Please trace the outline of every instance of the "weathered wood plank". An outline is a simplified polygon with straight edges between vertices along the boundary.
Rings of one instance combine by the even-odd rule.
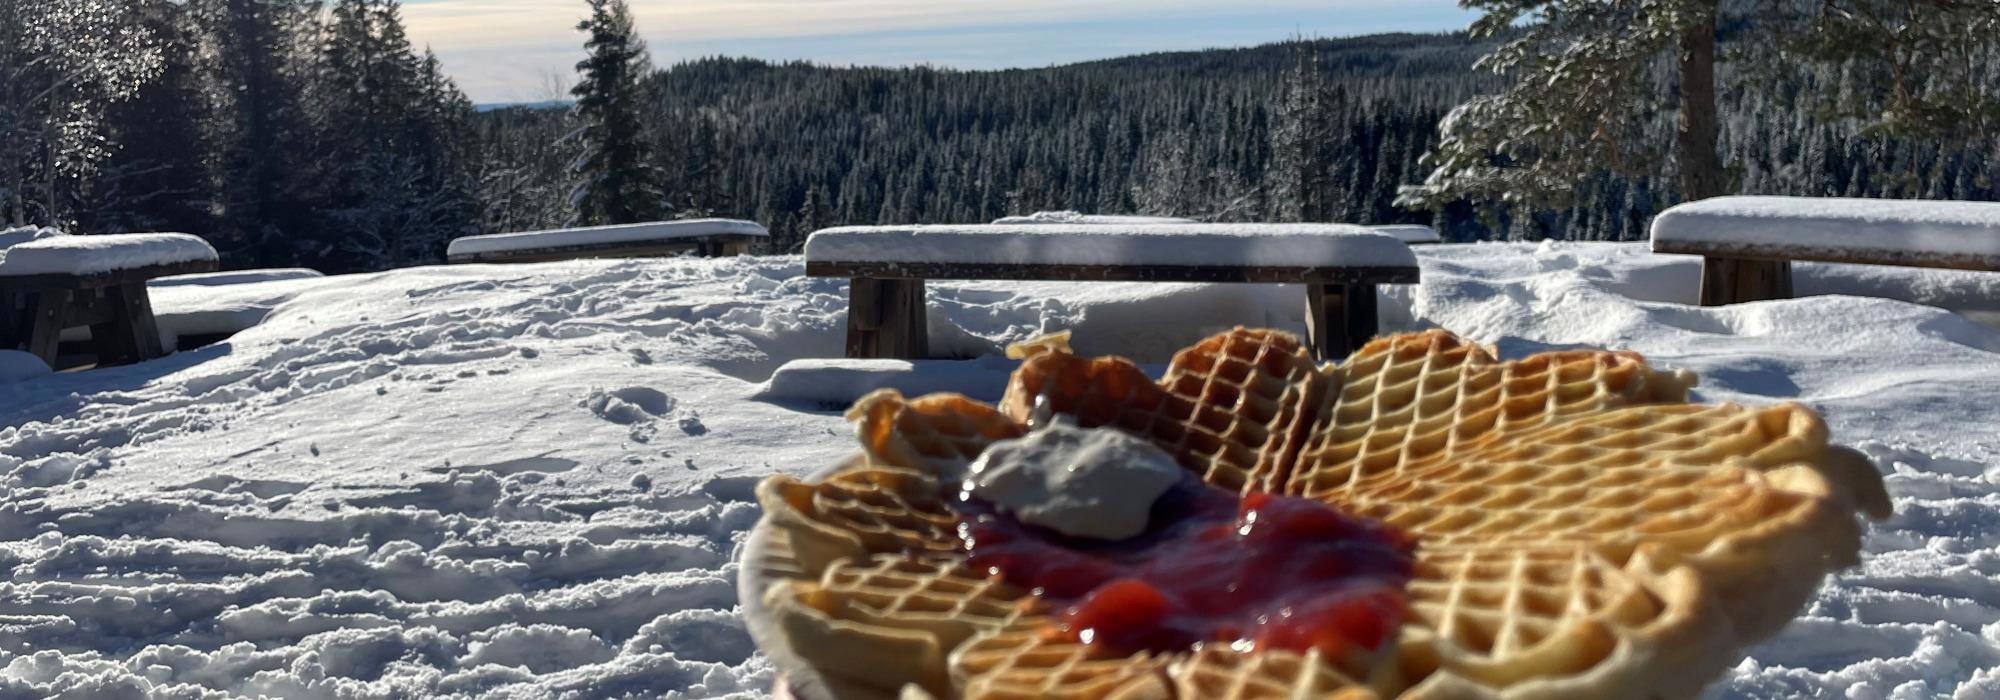
[[[1379,332],[1376,288],[1372,285],[1309,284],[1307,288],[1307,320],[1309,342],[1319,360],[1337,362],[1343,360]]]
[[[159,357],[164,354],[146,286],[141,283],[130,283],[106,290],[106,299],[111,312],[110,317],[91,326],[98,366],[109,366],[135,363]]]
[[[867,278],[851,279],[846,355],[851,358],[864,359],[884,358],[907,359],[921,359],[928,356],[927,317],[926,295],[923,280],[887,280]]]
[[[1719,306],[1746,302],[1794,298],[1790,262],[1709,257],[1704,259],[1699,303],[1704,306]]]
[[[1034,265],[991,263],[882,263],[878,262],[809,260],[806,267],[808,276],[889,279],[1028,280],[1043,281],[1114,281],[1159,282],[1375,284],[1413,284],[1420,281],[1420,269],[1415,267],[1296,267],[1075,265]]]
[[[29,313],[28,328],[24,344],[19,348],[39,357],[52,367],[56,366],[60,332],[63,328],[65,308],[73,291],[58,289],[42,289],[31,293],[34,298]]]
[[[1817,248],[1809,245],[1782,245],[1751,243],[1717,243],[1693,241],[1657,240],[1652,243],[1653,252],[1663,254],[1683,254],[1725,259],[1778,262],[1799,261],[1915,267],[2000,272],[2000,254],[1982,255],[1963,255],[1928,253],[1917,251],[1875,250],[1866,251]]]

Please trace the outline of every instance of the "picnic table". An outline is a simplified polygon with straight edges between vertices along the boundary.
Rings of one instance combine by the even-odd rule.
[[[214,271],[218,258],[213,248],[199,238],[187,234],[151,233],[91,236],[55,236],[17,244],[0,251],[0,349],[23,350],[37,356],[52,367],[56,366],[60,334],[67,328],[89,326],[98,366],[134,363],[162,356],[164,352],[146,284],[157,277]]]
[[[1359,226],[1312,224],[1173,224],[1165,225],[949,225],[834,228],[814,233],[806,243],[807,275],[818,277],[843,277],[851,279],[846,351],[847,357],[921,359],[929,355],[925,279],[1241,283],[1287,283],[1304,285],[1310,343],[1321,358],[1340,359],[1378,332],[1376,285],[1418,283],[1420,271],[1407,243]]]
[[[705,257],[716,257],[748,254],[751,244],[769,237],[766,228],[754,222],[726,219],[692,219],[686,220],[472,236],[455,239],[448,245],[447,256],[450,263],[532,263],[575,259],[656,257],[689,253]]]
[[[2000,203],[1756,196],[1711,198],[1670,208],[1653,219],[1651,246],[1655,253],[1701,255],[1704,259],[1700,303],[1707,306],[1793,297],[1791,261],[1803,261],[2000,271]]]

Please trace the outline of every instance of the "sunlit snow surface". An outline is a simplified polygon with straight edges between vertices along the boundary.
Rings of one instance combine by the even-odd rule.
[[[837,357],[843,339],[844,281],[804,279],[798,258],[447,267],[247,285],[159,298],[162,313],[232,313],[265,321],[228,342],[137,366],[0,384],[0,570],[0,697],[580,697],[762,695],[773,677],[736,618],[731,554],[757,515],[750,487],[762,474],[817,470],[853,449],[836,407],[760,384],[787,360]],[[1973,322],[2000,308],[2000,275],[1825,267],[1802,268],[1800,291],[1856,291],[1967,309],[1965,316],[1901,300],[1840,296],[1712,309],[1690,307],[1699,263],[1645,253],[1643,244],[1437,246],[1420,249],[1426,284],[1388,293],[1383,317],[1395,330],[1439,325],[1515,354],[1571,345],[1626,347],[1703,375],[1702,401],[1803,401],[1825,412],[1838,439],[1874,455],[1897,497],[1897,517],[1872,529],[1865,566],[1833,579],[1798,622],[1729,672],[1716,696],[2000,697],[2000,391],[2000,333]],[[1302,329],[1302,293],[1285,287],[1109,284],[942,283],[931,286],[933,349],[973,356],[1050,329],[1075,328],[1079,352],[1131,354],[1150,364],[1200,337],[1236,323]],[[968,365],[966,381],[990,382],[1005,368],[990,360]],[[794,387],[841,363],[794,366]],[[950,386],[953,372],[926,364],[924,386]]]

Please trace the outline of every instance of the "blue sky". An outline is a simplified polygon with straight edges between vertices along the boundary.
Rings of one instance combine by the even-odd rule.
[[[1296,35],[1331,37],[1394,31],[1440,31],[1464,28],[1472,16],[1446,0],[629,0],[657,63],[664,65],[685,58],[714,55],[811,60],[835,64],[907,65],[920,63],[967,68],[1035,67],[1147,52],[1255,45]],[[537,101],[560,93],[582,51],[574,25],[585,11],[581,0],[404,0],[412,39],[437,51],[456,80],[478,102]]]

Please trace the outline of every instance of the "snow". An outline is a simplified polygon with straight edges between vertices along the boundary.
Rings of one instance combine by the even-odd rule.
[[[1279,266],[1413,266],[1415,259],[1404,242],[1359,226],[1332,224],[1181,224],[1170,226],[1071,224],[1040,225],[931,225],[833,228],[814,233],[808,239],[804,254],[814,260],[904,263],[976,263],[999,264],[1200,266],[1205,265]]]
[[[930,284],[932,347],[973,362],[843,362],[845,280],[806,278],[801,257],[714,259],[585,260],[520,266],[470,265],[157,291],[156,306],[208,304],[199,294],[221,295],[263,319],[228,342],[135,365],[0,383],[0,591],[0,697],[699,697],[764,695],[775,670],[751,645],[737,609],[734,556],[759,512],[750,490],[767,473],[808,474],[852,454],[854,442],[835,405],[869,385],[997,394],[1003,345],[1071,327],[1079,353],[1126,353],[1155,366],[1192,341],[1238,323],[1304,330],[1302,292],[1294,285],[942,282]],[[1801,401],[1825,413],[1836,439],[1872,455],[1897,498],[1897,517],[1870,527],[1864,566],[1831,579],[1796,622],[1733,669],[1711,691],[1712,697],[1992,697],[2000,685],[2000,417],[2000,331],[1975,321],[2000,311],[2000,275],[1903,268],[1799,264],[1800,292],[1852,294],[1709,308],[1692,307],[1701,259],[1649,254],[1643,244],[1484,244],[1421,246],[1424,285],[1385,287],[1380,310],[1390,330],[1443,326],[1512,354],[1577,345],[1629,348],[1702,374],[1701,401]]]
[[[149,281],[148,286],[153,289],[168,287],[191,286],[214,287],[252,283],[321,278],[323,274],[315,270],[303,268],[281,268],[277,269],[254,269],[180,275],[157,278]]]
[[[1031,225],[1076,224],[1107,225],[1184,224],[1200,223],[1192,219],[1169,217],[1082,214],[1074,211],[1044,211],[1025,216],[1013,216],[1000,218],[991,223],[998,225]]]
[[[208,243],[196,236],[177,233],[140,233],[132,234],[43,236],[0,248],[0,276],[18,276],[48,274],[88,275],[157,265],[218,260],[217,253]]]
[[[1371,231],[1391,236],[1409,244],[1422,244],[1439,243],[1442,239],[1432,227],[1421,225],[1376,225],[1368,227]]]
[[[2000,256],[2000,203],[1757,196],[1715,198],[1676,206],[1655,217],[1651,238],[1656,242],[1719,244],[1727,246],[1796,248],[1804,258],[1846,255],[1869,257],[1884,253],[1922,256]]]
[[[63,235],[58,230],[51,228],[25,227],[15,227],[17,228],[0,229],[0,250],[22,243],[35,240]]]
[[[52,373],[50,367],[40,358],[33,354],[16,350],[0,349],[0,384],[6,384],[38,378]]]
[[[674,221],[528,232],[494,234],[457,238],[448,245],[448,255],[457,256],[528,251],[567,247],[659,242],[720,235],[768,236],[768,231],[761,225],[753,222],[727,219],[692,219]]]

